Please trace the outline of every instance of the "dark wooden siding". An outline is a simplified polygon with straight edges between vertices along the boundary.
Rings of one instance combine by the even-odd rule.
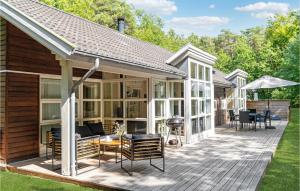
[[[39,76],[35,75],[21,74],[7,73],[6,81],[7,85],[6,96],[6,126],[7,158],[7,162],[11,162],[14,161],[33,157],[37,157],[39,153],[39,135],[38,137],[39,129]]]
[[[8,60],[7,65],[7,70],[14,70],[28,72],[49,74],[60,75],[61,73],[61,67],[60,69],[59,61],[55,59],[55,55],[51,53],[51,51],[14,26],[8,22],[7,26],[8,42],[7,50],[8,48],[7,56]],[[88,71],[85,69],[74,68],[73,71],[74,76],[81,77]],[[97,72],[90,78],[95,78],[102,79],[102,72]]]
[[[5,99],[3,112],[5,109],[5,121],[3,129],[2,127],[3,136],[0,141],[1,155],[3,161],[7,163],[15,161],[38,156],[39,152],[39,75],[24,74],[14,73],[5,73],[6,77],[1,85],[5,84]],[[17,28],[8,22],[6,22],[6,44],[5,61],[1,62],[7,70],[46,74],[60,75],[61,71],[59,63],[55,58],[51,51],[46,48]],[[82,77],[87,70],[75,68],[73,70],[74,76]],[[101,79],[102,77],[102,72],[97,72],[91,77]]]
[[[6,74],[4,73],[0,73],[0,162],[5,162],[6,156],[5,138],[4,133],[5,135],[5,90]],[[0,18],[0,70],[5,70],[6,68],[6,22],[4,19]]]

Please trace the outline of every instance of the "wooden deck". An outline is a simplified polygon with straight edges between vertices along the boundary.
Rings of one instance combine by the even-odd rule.
[[[257,132],[246,129],[236,132],[235,129],[221,128],[216,128],[216,134],[213,136],[193,145],[186,145],[181,148],[167,148],[166,157],[166,172],[161,172],[149,165],[149,161],[134,162],[134,175],[130,176],[120,168],[120,163],[116,164],[113,157],[107,161],[103,161],[101,167],[97,169],[97,160],[90,159],[81,162],[81,168],[76,179],[120,188],[130,190],[141,190],[145,191],[160,190],[171,191],[178,190],[255,190],[259,183],[268,163],[276,149],[287,123],[286,121],[279,121],[273,123],[278,129],[258,129]],[[49,161],[39,158],[40,159],[30,160],[13,164],[21,169],[24,169],[57,175],[60,172],[53,172],[49,170]],[[156,164],[161,166],[161,161],[157,160]],[[129,160],[124,163],[129,167]],[[83,167],[86,165],[93,165],[89,166]]]

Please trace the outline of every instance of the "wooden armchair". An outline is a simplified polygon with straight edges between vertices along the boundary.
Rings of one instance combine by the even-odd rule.
[[[121,168],[125,171],[131,176],[132,176],[133,168],[133,161],[144,160],[150,160],[150,165],[154,167],[163,172],[165,171],[165,167],[164,146],[164,139],[161,135],[155,134],[157,135],[123,135],[121,138]],[[163,161],[163,167],[162,169],[152,164],[152,159],[159,159],[160,157]],[[130,160],[131,164],[130,170],[125,169],[123,166],[123,156],[129,160]]]

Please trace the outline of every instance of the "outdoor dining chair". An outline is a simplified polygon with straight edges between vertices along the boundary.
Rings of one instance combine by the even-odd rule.
[[[249,130],[253,121],[251,119],[249,114],[251,113],[248,111],[239,111],[239,121],[241,125],[241,127],[244,127],[245,123],[249,128]],[[255,129],[256,131],[256,128]]]
[[[230,121],[229,126],[230,129],[235,122],[236,131],[237,129],[237,122],[239,121],[238,116],[237,114],[236,116],[233,110],[228,110],[229,114]]]

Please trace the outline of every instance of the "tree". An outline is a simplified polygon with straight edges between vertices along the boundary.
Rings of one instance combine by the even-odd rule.
[[[299,29],[300,17],[299,12],[295,11],[290,11],[287,16],[283,15],[277,15],[274,20],[269,20],[268,23],[266,30],[266,35],[267,39],[271,42],[273,47],[283,50],[287,47],[289,43],[295,39],[299,33]]]
[[[126,33],[131,35],[135,33],[134,32],[136,28],[136,18],[135,11],[133,7],[122,0],[93,0],[93,2],[92,7],[95,13],[95,18],[94,16],[93,21],[108,27],[110,28],[117,29],[118,28],[117,19],[121,17],[125,18],[126,27],[125,32]]]
[[[58,9],[63,10],[65,11],[89,20],[94,21],[95,11],[94,13],[93,4],[93,0],[40,0],[43,2]]]

